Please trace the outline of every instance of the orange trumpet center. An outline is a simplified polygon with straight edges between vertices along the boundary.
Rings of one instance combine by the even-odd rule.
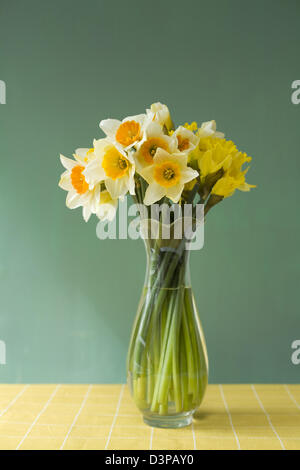
[[[151,164],[153,163],[153,157],[155,156],[157,148],[161,148],[165,150],[169,149],[168,148],[167,144],[163,139],[157,138],[150,138],[142,144],[141,147],[140,151],[143,158],[146,163]]]
[[[117,142],[118,142],[125,147],[126,147],[132,144],[138,140],[140,140],[140,124],[135,121],[124,121],[119,127],[116,133],[116,138]]]
[[[78,194],[83,194],[87,191],[89,187],[82,172],[85,168],[86,167],[82,166],[79,165],[74,167],[73,168],[71,172],[71,182],[75,190],[76,190]]]
[[[181,151],[183,151],[189,148],[189,140],[186,138],[181,137],[183,136],[177,135],[178,145],[178,149]]]

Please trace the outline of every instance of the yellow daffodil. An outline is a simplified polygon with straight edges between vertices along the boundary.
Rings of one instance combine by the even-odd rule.
[[[238,182],[232,177],[228,175],[226,175],[218,180],[216,184],[214,186],[212,190],[212,194],[216,194],[216,195],[224,197],[228,197],[232,195],[237,188]]]
[[[153,164],[153,159],[155,155],[158,148],[162,148],[169,153],[175,153],[177,150],[177,140],[175,136],[170,137],[164,133],[160,125],[156,122],[151,121],[145,129],[144,137],[142,141],[135,147],[136,151],[131,153],[134,157],[136,164],[137,171],[140,172],[144,168],[149,165]]]
[[[95,213],[98,200],[100,199],[100,185],[94,185],[91,189],[83,173],[89,162],[93,160],[95,156],[94,157],[93,149],[78,149],[74,155],[74,160],[73,160],[62,155],[60,155],[61,162],[66,170],[61,176],[59,183],[60,187],[68,192],[66,200],[67,208],[74,209],[78,207],[83,207],[83,217],[86,222],[88,221],[92,213]]]
[[[231,160],[232,155],[236,153],[237,151],[235,144],[231,141],[226,140],[212,137],[205,137],[200,139],[198,146],[193,153],[193,158],[198,160],[198,165],[200,172],[201,180],[203,183],[207,176],[216,172],[226,165],[227,162]]]
[[[153,164],[143,169],[141,172],[142,177],[147,181],[149,185],[146,191],[144,201],[144,205],[150,205],[158,201],[165,196],[176,204],[179,200],[185,184],[198,176],[198,172],[192,169],[187,166],[187,156],[183,154],[177,153],[171,154],[160,148],[156,152],[156,153],[153,159]]]
[[[190,124],[186,122],[184,125],[184,127],[192,132],[193,132],[197,131],[198,127],[198,126],[197,122],[194,121]]]
[[[247,156],[246,153],[239,152],[235,152],[231,157],[231,159],[227,161],[224,167],[225,172],[223,177],[222,177],[217,181],[212,190],[212,193],[224,197],[228,197],[232,195],[236,189],[243,191],[250,191],[250,189],[255,187],[255,185],[248,184],[245,180],[245,176],[249,168],[242,170],[243,164],[251,161],[251,157]]]
[[[130,152],[126,153],[119,147],[117,147],[111,143],[109,139],[100,139],[94,141],[94,157],[86,166],[83,172],[84,177],[91,188],[100,183],[104,182],[107,190],[108,190],[112,198],[115,199],[122,197],[129,191],[130,195],[135,193],[134,180],[135,166],[132,158]]]

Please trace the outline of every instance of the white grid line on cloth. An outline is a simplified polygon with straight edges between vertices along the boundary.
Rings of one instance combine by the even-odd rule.
[[[153,443],[153,439],[154,429],[152,426],[150,436],[149,450],[152,450]]]
[[[41,401],[27,401],[22,405],[31,405],[40,406],[45,400]],[[77,403],[73,403],[58,402],[54,403],[59,406],[60,405],[62,405],[66,407],[76,407],[74,406],[79,404]],[[47,397],[49,395],[48,393]]]
[[[277,437],[283,450],[286,450],[284,445],[272,422],[270,417],[265,408],[256,390],[254,385],[252,383],[251,387],[256,398],[260,406],[266,417],[273,432]]]
[[[27,437],[30,432],[40,417],[44,412],[47,408],[51,402],[56,393],[60,387],[62,385],[57,385],[52,393],[50,397],[36,417],[33,422],[29,427],[27,431],[24,436],[19,443],[16,448],[17,451]]]
[[[27,385],[25,385],[23,389],[10,401],[6,408],[5,408],[1,411],[0,412],[0,419],[9,409],[27,389],[29,387],[28,383]]]
[[[121,387],[119,398],[117,405],[116,411],[114,416],[113,419],[108,437],[106,442],[105,449],[106,450],[110,441],[111,436],[113,428],[115,424],[118,414],[120,407],[125,386],[124,383]]]
[[[70,426],[63,442],[60,448],[60,450],[62,450],[73,428],[81,412],[84,407],[90,392],[92,387],[92,384],[90,384],[86,393],[85,394],[79,409],[73,420],[73,421]]]
[[[192,427],[192,434],[193,438],[194,450],[197,450],[196,439],[195,431],[194,427],[194,423],[192,421],[191,429]]]
[[[288,385],[285,384],[284,386],[289,396],[298,409],[300,409],[300,406],[293,395],[289,389]]]
[[[84,427],[101,428],[107,427],[110,425],[102,424],[76,424],[77,427],[81,427],[86,428]],[[0,423],[3,424],[3,423],[8,424],[25,424],[29,425],[32,423],[30,422],[17,421],[5,420],[1,420]],[[123,428],[135,428],[145,429],[145,425],[134,425],[127,424],[123,425],[118,425],[118,427]],[[60,426],[64,427],[68,425],[60,423],[59,423],[40,423],[36,426]],[[68,415],[63,415],[66,416]]]
[[[233,431],[236,441],[238,448],[239,451],[241,448],[238,436],[237,435],[235,428],[233,424],[232,417],[226,400],[225,397],[222,385],[220,384],[219,383],[219,387],[223,402],[229,419],[231,427]]]
[[[31,422],[26,422],[6,420],[0,420],[0,424],[23,425],[31,425]],[[102,428],[109,427],[109,425],[83,424],[76,424],[76,427],[81,428]],[[50,427],[66,427],[68,424],[56,423],[40,423],[35,426]],[[128,428],[141,429],[145,429],[145,425],[132,425],[128,424],[120,425],[119,423],[118,428]],[[267,426],[263,426],[265,425],[251,426],[246,425],[241,427],[247,429],[261,430]],[[280,425],[281,428],[289,429],[290,430],[294,428],[294,426]],[[215,425],[211,425],[207,427],[208,431],[211,428],[215,428]],[[223,426],[222,427],[218,427],[218,429],[227,429],[227,427]],[[11,437],[9,436],[1,436],[4,437]],[[19,435],[14,437],[20,437]],[[299,440],[300,438],[294,438]]]

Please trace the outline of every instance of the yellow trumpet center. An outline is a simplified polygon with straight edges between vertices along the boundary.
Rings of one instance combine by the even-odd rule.
[[[166,142],[162,139],[158,138],[149,138],[148,140],[144,142],[141,146],[140,152],[142,157],[146,163],[151,164],[153,163],[153,158],[155,155],[157,148],[161,148],[165,150],[167,150],[168,147]]]
[[[115,148],[113,147],[106,151],[103,159],[102,166],[104,168],[106,175],[114,180],[123,177],[127,172],[129,168],[129,161]]]
[[[117,142],[126,147],[132,144],[138,140],[140,140],[140,124],[135,121],[126,121],[120,125],[116,133],[116,138]]]
[[[154,178],[156,182],[160,185],[164,187],[171,187],[175,185],[179,182],[181,174],[180,170],[180,166],[175,162],[171,161],[166,161],[161,164],[156,166],[154,170]]]
[[[74,167],[73,168],[71,172],[71,182],[74,188],[78,194],[83,194],[87,191],[89,187],[82,172],[85,168],[86,167],[82,166],[79,165]]]

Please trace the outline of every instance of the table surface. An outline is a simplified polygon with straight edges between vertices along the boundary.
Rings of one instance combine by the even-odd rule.
[[[124,449],[163,450],[240,449],[300,449],[300,385],[209,385],[204,401],[196,415],[192,425],[185,428],[168,430],[148,427],[143,423],[141,415],[135,406],[126,385],[0,385],[0,449],[106,449],[119,450]]]

